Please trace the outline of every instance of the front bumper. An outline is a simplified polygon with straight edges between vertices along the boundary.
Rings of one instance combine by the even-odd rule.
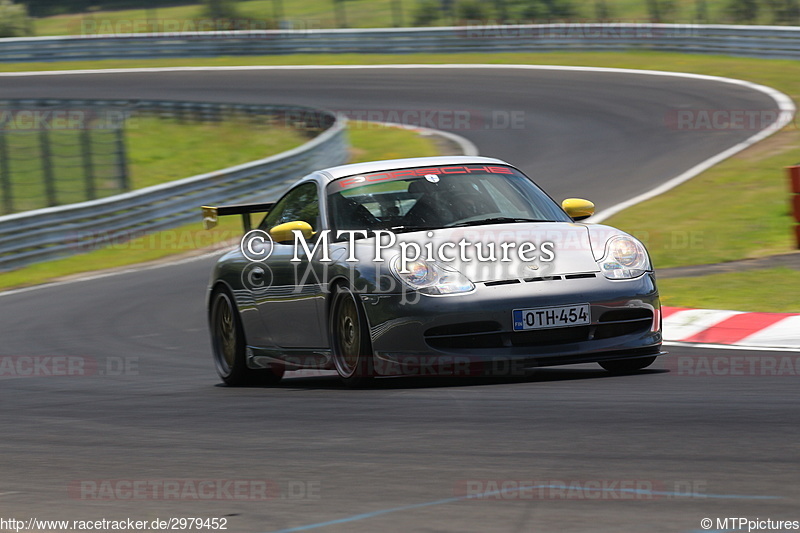
[[[609,280],[599,274],[572,280],[560,275],[559,279],[530,282],[514,280],[500,284],[477,284],[476,290],[469,294],[433,297],[412,292],[398,295],[365,294],[361,297],[369,324],[377,374],[382,375],[420,374],[443,375],[463,374],[475,375],[534,367],[599,361],[632,357],[659,355],[661,346],[660,305],[654,275],[650,273],[633,280]],[[591,325],[513,332],[512,309],[580,304],[590,303]]]

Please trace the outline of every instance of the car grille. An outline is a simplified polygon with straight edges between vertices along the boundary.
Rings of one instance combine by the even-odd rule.
[[[653,314],[651,310],[642,308],[608,310],[602,313],[598,321],[586,326],[569,327],[516,332],[503,332],[499,323],[493,321],[471,322],[437,327],[427,330],[424,335],[427,343],[431,348],[442,350],[455,349],[481,349],[511,347],[542,346],[566,344],[596,339],[604,339],[646,332],[652,326]]]
[[[506,280],[483,282],[483,285],[489,287],[514,284],[525,283],[568,280],[597,278],[597,274],[593,272],[586,272],[582,273],[579,273],[541,277],[535,277],[520,279],[515,278]]]
[[[492,321],[485,321],[481,322],[470,322],[437,327],[425,331],[425,339],[429,346],[438,349],[492,348],[503,345],[502,328],[499,323]]]

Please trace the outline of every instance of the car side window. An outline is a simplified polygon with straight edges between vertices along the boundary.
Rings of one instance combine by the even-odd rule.
[[[318,232],[320,225],[319,201],[316,183],[307,183],[297,187],[289,192],[280,200],[276,204],[260,224],[259,228],[267,231],[278,225],[288,222],[303,221],[311,225],[313,230]]]

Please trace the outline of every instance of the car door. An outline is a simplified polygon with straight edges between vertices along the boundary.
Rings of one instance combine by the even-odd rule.
[[[293,243],[274,243],[272,255],[264,262],[265,271],[265,285],[256,298],[257,306],[262,320],[275,346],[286,348],[321,348],[327,346],[327,328],[321,315],[324,310],[324,281],[319,271],[323,265],[315,260],[309,261],[301,247],[298,253],[299,262],[292,262],[295,252]],[[288,192],[275,206],[260,225],[260,229],[267,231],[286,222],[303,221],[309,223],[315,232],[319,231],[321,223],[317,183],[307,181]],[[312,238],[309,243],[312,248],[316,240]]]

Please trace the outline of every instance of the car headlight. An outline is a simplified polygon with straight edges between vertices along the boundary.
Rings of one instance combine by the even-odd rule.
[[[618,235],[607,240],[604,257],[598,262],[604,276],[610,279],[628,279],[640,276],[651,269],[650,261],[646,250],[640,242],[632,237]]]
[[[391,270],[395,277],[408,287],[424,294],[433,295],[445,295],[469,292],[475,289],[475,285],[465,276],[453,268],[430,261],[418,260],[410,261],[405,263],[405,272],[401,272],[401,257],[397,256],[390,264]]]

